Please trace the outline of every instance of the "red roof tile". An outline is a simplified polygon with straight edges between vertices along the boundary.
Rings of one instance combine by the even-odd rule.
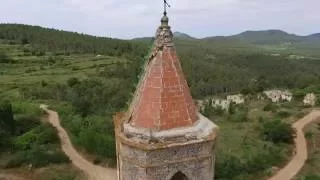
[[[146,68],[145,76],[139,81],[141,81],[135,95],[137,99],[132,102],[132,113],[130,121],[131,125],[135,127],[152,129],[158,131],[182,127],[191,126],[197,121],[197,109],[192,99],[189,88],[185,79],[180,63],[173,46],[163,46],[150,61]]]

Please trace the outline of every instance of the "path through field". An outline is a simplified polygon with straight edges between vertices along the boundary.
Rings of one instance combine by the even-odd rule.
[[[88,161],[77,152],[73,146],[67,133],[64,128],[60,125],[59,117],[57,113],[48,109],[46,105],[41,105],[40,108],[44,110],[48,115],[49,122],[57,129],[59,137],[61,141],[61,145],[62,149],[68,157],[69,157],[73,164],[87,174],[89,180],[117,180],[117,173],[115,169],[106,168],[99,166],[95,165],[92,163]]]
[[[296,129],[297,133],[297,136],[295,140],[296,149],[296,153],[292,160],[282,169],[278,172],[272,177],[268,179],[270,180],[289,180],[296,176],[301,169],[304,165],[307,158],[308,153],[307,149],[307,145],[303,130],[305,126],[319,119],[320,117],[320,110],[314,110],[291,126]]]
[[[0,173],[0,180],[25,180],[23,178],[10,174],[4,174]]]
[[[79,154],[74,148],[66,131],[61,127],[58,115],[56,112],[49,110],[46,105],[41,105],[41,108],[48,113],[49,117],[49,121],[58,131],[59,136],[61,140],[61,145],[63,150],[66,154],[71,160],[74,165],[83,171],[87,174],[90,180],[117,180],[117,174],[115,169],[110,169],[95,165],[88,161]],[[319,119],[320,117],[320,110],[314,110],[292,125],[297,131],[297,136],[295,139],[296,153],[292,160],[282,169],[273,176],[268,180],[289,180],[296,176],[301,169],[304,165],[308,155],[307,150],[307,145],[303,130],[305,126]]]

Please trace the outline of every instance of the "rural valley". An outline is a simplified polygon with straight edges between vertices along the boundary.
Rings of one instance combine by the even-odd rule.
[[[135,102],[135,92],[140,86],[139,81],[144,78],[145,68],[152,61],[156,39],[152,37],[142,37],[126,40],[101,37],[22,24],[0,24],[0,179],[65,180],[82,180],[109,173],[115,176],[118,157],[117,152],[114,117],[119,113],[129,110],[131,102]],[[320,180],[320,123],[319,119],[320,93],[320,34],[301,36],[278,30],[266,30],[264,31],[248,31],[232,36],[214,36],[200,39],[184,33],[178,32],[173,33],[173,42],[194,103],[202,114],[218,126],[218,135],[215,144],[215,162],[214,175],[216,180],[248,180],[267,179],[273,176],[287,164],[296,153],[295,138],[300,132],[296,132],[292,125],[305,118],[312,123],[299,127],[307,140],[308,156],[301,171],[297,172],[293,180]],[[89,168],[84,171],[79,166]]]

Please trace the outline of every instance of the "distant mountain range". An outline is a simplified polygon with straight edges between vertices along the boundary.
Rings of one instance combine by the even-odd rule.
[[[175,38],[183,39],[188,40],[190,40],[197,39],[185,33],[178,32],[174,32],[173,34]]]
[[[317,34],[313,34],[306,37],[308,37],[312,39],[318,39],[319,41],[320,37],[320,33],[315,33]]]
[[[320,54],[320,33],[317,33],[306,36],[302,36],[294,34],[291,34],[281,30],[265,30],[263,31],[247,31],[231,36],[213,36],[199,39],[185,33],[179,32],[174,32],[174,36],[177,45],[192,47],[193,46],[201,46],[205,48],[212,48],[212,47],[224,49],[232,49],[236,48],[255,49],[270,50],[273,52],[285,51],[289,53],[293,51],[301,51],[301,54],[306,52],[309,54]],[[96,47],[100,43],[101,52],[106,50],[102,44],[106,46],[111,47],[110,51],[114,51],[114,49],[118,49],[118,43],[122,43],[125,48],[126,44],[131,44],[130,40],[124,40],[100,37],[93,36],[71,32],[46,28],[35,26],[16,24],[0,24],[0,39],[8,39],[21,41],[21,36],[31,43],[36,44],[42,44],[45,38],[49,42],[55,40],[56,38],[63,39],[60,41],[56,41],[56,43],[62,43],[55,46],[64,46],[64,41],[68,41],[76,47],[78,42],[73,39],[79,38],[83,42],[83,46],[87,46],[89,40],[93,47]],[[155,37],[143,37],[132,39],[132,42],[137,41],[141,44],[151,44]]]
[[[284,31],[280,30],[266,30],[262,31],[246,31],[236,35],[228,36],[213,36],[199,39],[192,36],[188,34],[180,32],[174,32],[174,36],[176,39],[185,40],[204,40],[208,41],[213,40],[238,40],[243,41],[254,44],[261,44],[261,45],[265,44],[286,43],[296,43],[310,41],[320,41],[320,33],[317,33],[306,36],[302,36],[294,34],[290,34]],[[144,40],[151,40],[151,37],[147,37],[143,38],[137,38],[134,40],[139,40],[137,39]]]
[[[174,37],[179,40],[184,40],[217,41],[226,41],[233,42],[238,41],[246,43],[259,45],[278,44],[284,44],[311,43],[315,43],[320,44],[320,33],[317,33],[306,36],[302,36],[294,34],[291,34],[281,30],[264,30],[262,31],[246,31],[236,35],[228,36],[214,36],[203,38],[196,38],[188,34],[180,32],[174,32]],[[143,38],[136,38],[133,40],[142,40],[140,41],[150,40],[151,42],[152,38],[150,37],[145,37]]]

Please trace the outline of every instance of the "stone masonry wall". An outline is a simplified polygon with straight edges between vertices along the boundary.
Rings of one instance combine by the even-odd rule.
[[[187,176],[189,180],[212,180],[214,175],[214,150],[213,146],[214,144],[213,140],[208,142],[201,143],[195,144],[190,144],[182,146],[176,146],[164,149],[160,149],[151,151],[145,151],[128,146],[124,144],[120,145],[120,155],[121,163],[120,172],[122,179],[120,180],[170,180],[174,174],[179,171],[183,173]]]

